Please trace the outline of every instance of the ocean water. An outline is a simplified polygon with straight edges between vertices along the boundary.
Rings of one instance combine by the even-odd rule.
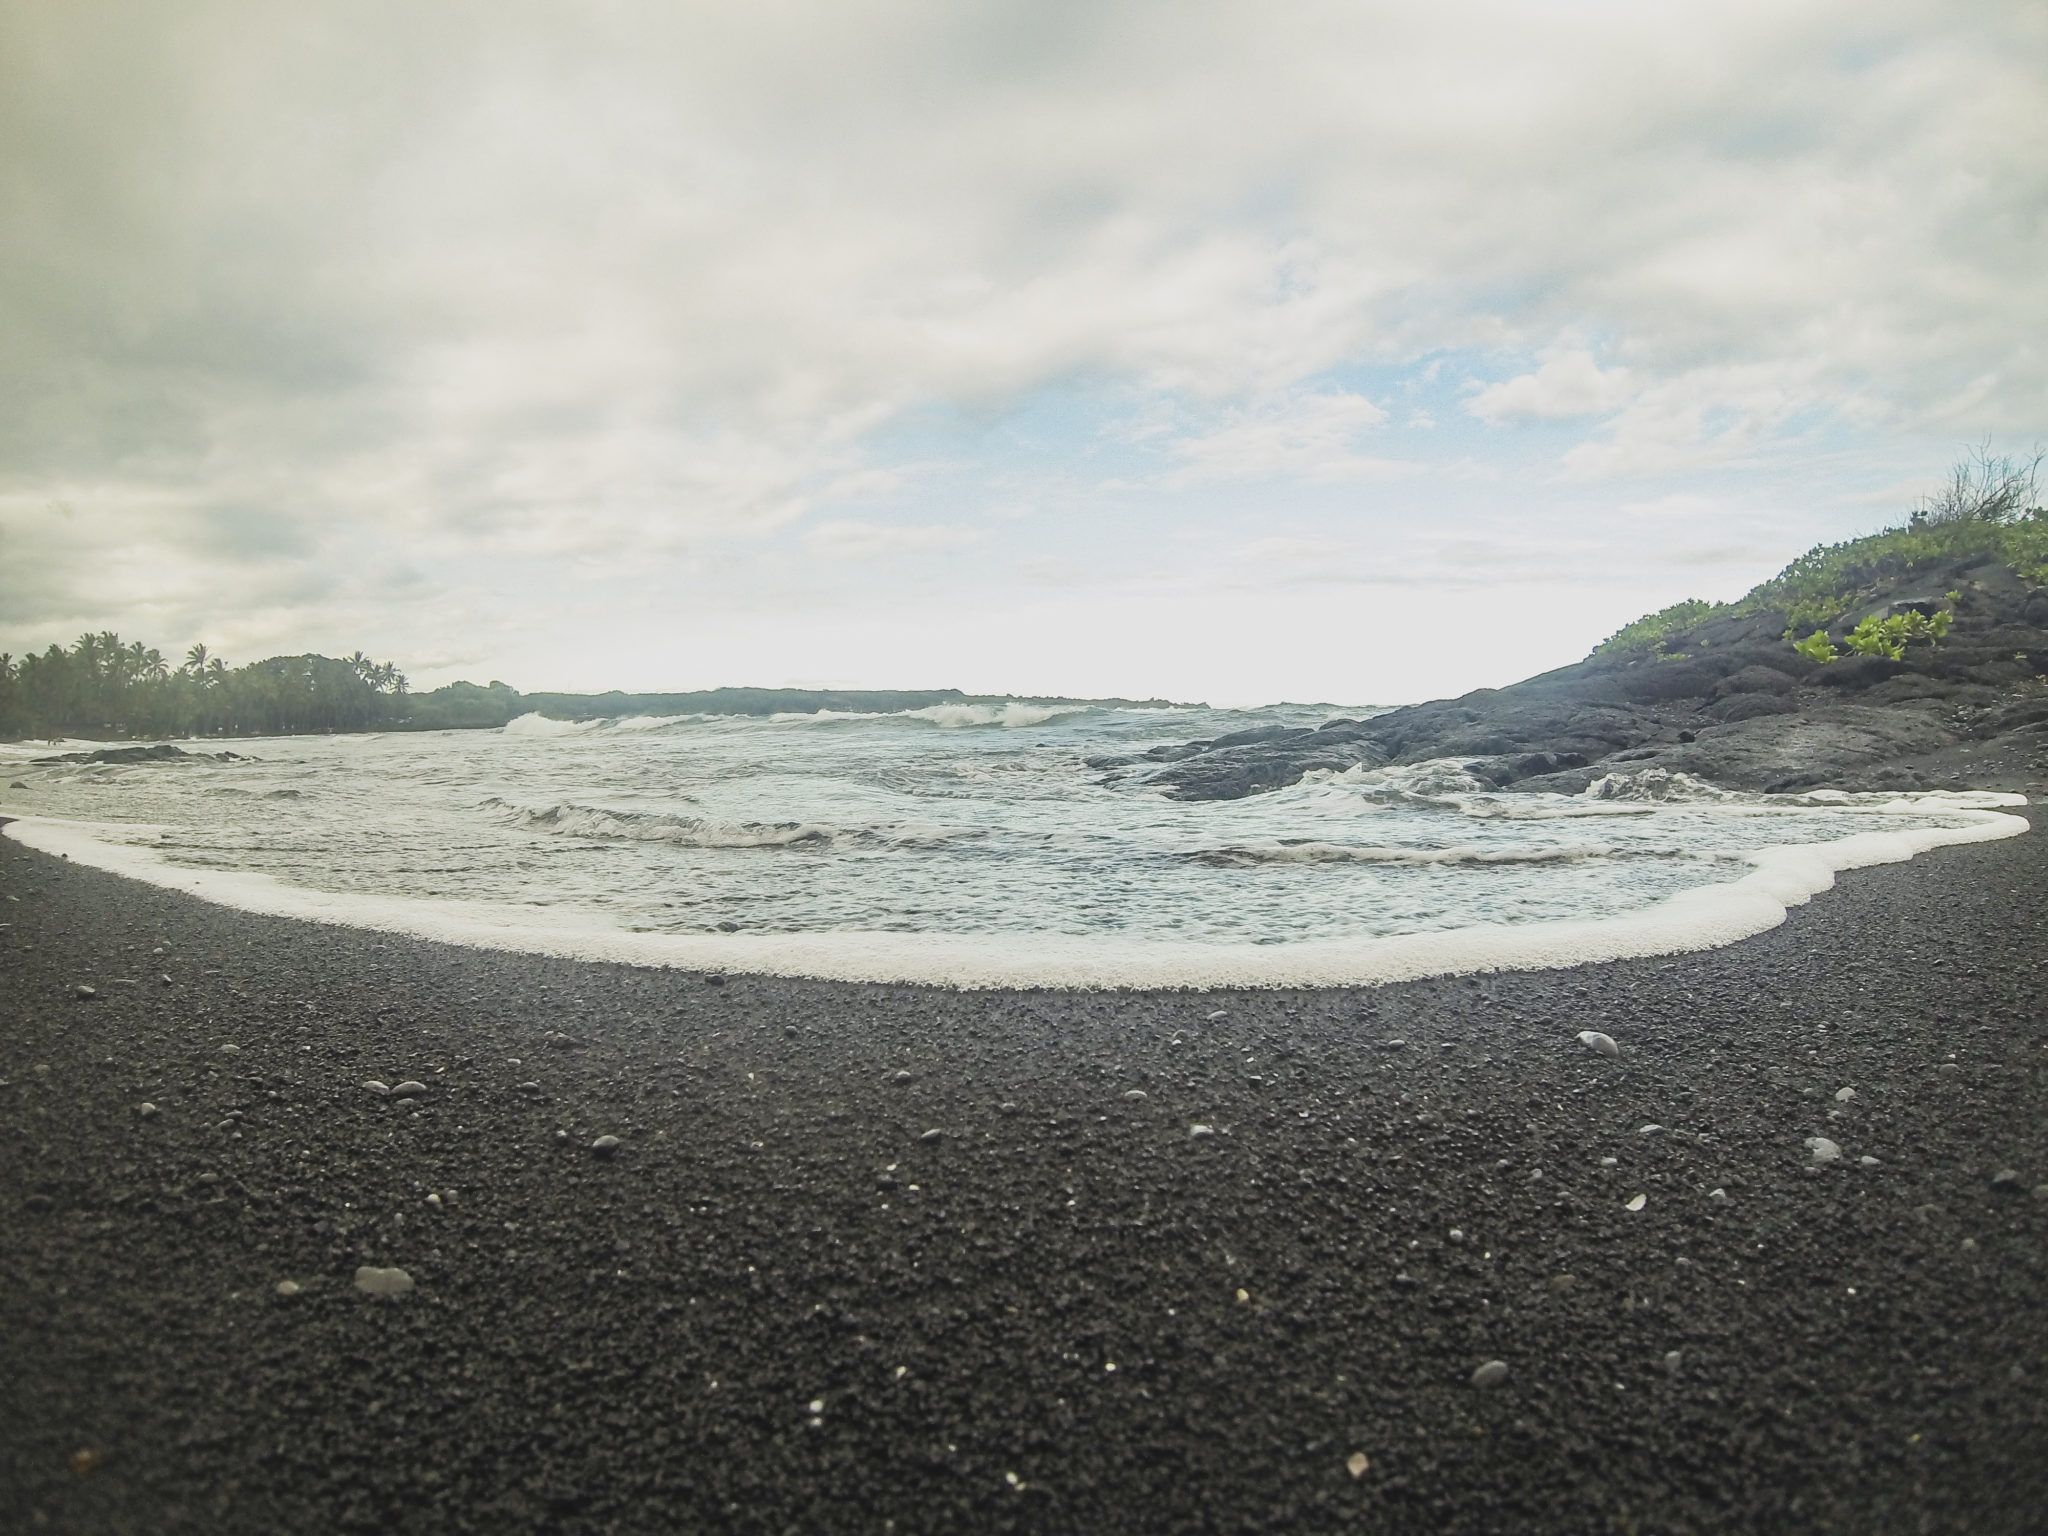
[[[1732,891],[1754,906],[1760,874],[1804,850],[1798,874],[1762,896],[1778,913],[1842,867],[2023,828],[1995,809],[2016,796],[1743,796],[1663,773],[1614,777],[1582,797],[1492,793],[1450,761],[1330,776],[1236,802],[1175,802],[1146,782],[1151,768],[1098,770],[1087,760],[1269,724],[1314,725],[1341,712],[1284,705],[1260,710],[1061,708],[1014,702],[877,715],[631,718],[573,724],[526,716],[501,731],[279,738],[185,745],[242,755],[139,765],[32,764],[49,747],[0,747],[1,813],[30,818],[8,834],[235,904],[514,947],[681,964],[919,980],[1089,984],[1380,979],[1396,951],[1434,954],[1404,973],[1499,962],[1458,936],[1571,938],[1557,963],[1586,956],[1588,925],[1616,934],[1686,915],[1704,943],[1726,937]]]

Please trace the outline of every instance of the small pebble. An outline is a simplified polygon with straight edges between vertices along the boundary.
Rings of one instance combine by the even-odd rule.
[[[389,1091],[392,1097],[402,1099],[412,1098],[424,1095],[427,1091],[426,1085],[416,1080],[408,1080],[398,1084]]]
[[[1350,1476],[1355,1480],[1362,1478],[1369,1469],[1370,1463],[1366,1454],[1362,1452],[1353,1452],[1346,1460],[1345,1464]]]
[[[1214,1135],[1213,1126],[1198,1123],[1191,1125],[1189,1133],[1190,1138],[1204,1138]]]
[[[1454,1244],[1462,1244],[1465,1240],[1465,1233],[1460,1229],[1452,1229],[1448,1234],[1448,1240]]]
[[[1944,1062],[1937,1066],[1936,1071],[1940,1076],[1955,1076],[1960,1070],[1958,1064],[1951,1062]]]
[[[528,1081],[518,1085],[519,1091],[529,1093],[537,1093],[541,1091],[541,1085],[536,1081]]]
[[[1509,1373],[1509,1369],[1505,1361],[1491,1360],[1481,1365],[1472,1373],[1471,1380],[1473,1386],[1480,1388],[1494,1388],[1505,1382]]]
[[[597,1137],[591,1144],[591,1150],[599,1156],[609,1156],[615,1153],[622,1144],[617,1136],[607,1134]]]
[[[1577,1281],[1574,1275],[1567,1273],[1554,1275],[1548,1283],[1551,1290],[1558,1292],[1568,1291],[1576,1287]]]
[[[724,974],[713,973],[705,976],[704,980],[706,985],[717,987],[722,987],[727,983]]]
[[[1251,1299],[1247,1290],[1239,1287],[1235,1292],[1235,1303],[1241,1306],[1249,1305]]]
[[[1406,1044],[1405,1039],[1395,1038],[1384,1041],[1384,1048],[1391,1050],[1405,1049]]]
[[[1867,1168],[1880,1166],[1880,1160],[1874,1156],[1864,1155],[1858,1158],[1859,1165]]]
[[[220,1047],[222,1054],[235,1055],[240,1053],[240,1047],[235,1044],[225,1044]]]
[[[413,1289],[415,1283],[407,1271],[401,1268],[383,1268],[372,1266],[362,1266],[357,1269],[354,1282],[356,1289],[370,1295],[394,1296],[406,1294]]]
[[[388,1096],[390,1092],[389,1086],[380,1080],[370,1079],[359,1084],[362,1089],[378,1096]]]
[[[1804,1144],[1810,1151],[1812,1161],[1816,1164],[1831,1164],[1840,1160],[1844,1151],[1837,1142],[1825,1137],[1815,1136],[1806,1139]]]
[[[1846,1104],[1854,1101],[1859,1097],[1853,1088],[1845,1086],[1837,1090],[1834,1096],[1836,1102]]]
[[[1673,1350],[1666,1353],[1663,1358],[1663,1364],[1666,1371],[1675,1375],[1681,1368],[1683,1361],[1683,1352],[1678,1350]]]
[[[1208,1013],[1205,1017],[1207,1022],[1216,1022],[1224,1019],[1227,1015],[1227,1010],[1222,1009],[1218,1009]]]
[[[1993,1175],[1990,1182],[1993,1190],[2002,1193],[2017,1194],[2025,1187],[2018,1171],[2011,1168],[2002,1168]]]
[[[1619,1053],[1618,1045],[1612,1037],[1602,1032],[1589,1030],[1580,1032],[1577,1037],[1582,1045],[1607,1057],[1618,1057]]]
[[[431,1207],[438,1209],[442,1207],[443,1203],[441,1196],[436,1192],[430,1192],[425,1198],[425,1202]]]
[[[1148,1094],[1142,1089],[1133,1089],[1126,1092],[1123,1096],[1127,1101],[1142,1101],[1148,1099]]]
[[[302,1288],[296,1281],[289,1279],[278,1281],[274,1292],[280,1297],[287,1299],[301,1294]]]
[[[1664,1127],[1656,1122],[1643,1125],[1639,1129],[1639,1135],[1653,1135],[1663,1133]]]
[[[944,1133],[940,1128],[931,1128],[922,1133],[918,1139],[924,1143],[930,1143],[942,1140]]]
[[[99,995],[97,989],[90,985],[81,983],[74,986],[72,990],[75,998],[81,1001],[88,1001],[96,999]]]
[[[1647,1195],[1639,1193],[1626,1202],[1625,1208],[1631,1212],[1639,1212],[1644,1209],[1647,1203]]]
[[[138,1108],[139,1117],[146,1118],[152,1117],[159,1113],[158,1107],[153,1102],[143,1102]]]
[[[1724,1202],[1729,1198],[1726,1189],[1721,1187],[1717,1187],[1709,1192],[1708,1198],[1720,1202]]]
[[[1611,1156],[1607,1156],[1600,1159],[1600,1165],[1603,1167],[1613,1167],[1618,1166],[1618,1159]]]
[[[907,1084],[914,1080],[914,1074],[907,1070],[899,1070],[892,1074],[890,1081],[896,1084]]]

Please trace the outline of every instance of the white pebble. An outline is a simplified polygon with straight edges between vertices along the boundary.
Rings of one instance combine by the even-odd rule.
[[[1868,1168],[1881,1166],[1881,1162],[1878,1158],[1868,1155],[1864,1155],[1858,1158],[1859,1165]]]
[[[1619,1052],[1618,1045],[1612,1037],[1602,1032],[1587,1030],[1579,1033],[1577,1037],[1581,1044],[1605,1056],[1618,1058]]]
[[[1204,1138],[1214,1135],[1213,1127],[1207,1124],[1197,1123],[1190,1126],[1189,1137],[1194,1138]]]
[[[1644,1209],[1647,1203],[1647,1194],[1638,1193],[1627,1202],[1625,1208],[1631,1212],[1639,1212]]]
[[[402,1295],[411,1291],[415,1283],[407,1271],[401,1268],[383,1268],[372,1266],[361,1266],[356,1271],[354,1283],[357,1289],[367,1294],[389,1296]]]
[[[1663,1132],[1664,1128],[1660,1123],[1650,1123],[1639,1127],[1639,1135],[1655,1135]]]
[[[390,1091],[392,1097],[401,1099],[417,1097],[423,1095],[428,1091],[425,1084],[416,1080],[407,1080],[393,1087]]]
[[[1353,1452],[1346,1460],[1345,1464],[1350,1476],[1355,1480],[1361,1478],[1369,1470],[1370,1462],[1366,1454],[1362,1452]]]
[[[1830,1138],[1816,1136],[1805,1139],[1804,1144],[1810,1151],[1813,1162],[1817,1164],[1829,1164],[1839,1161],[1843,1154],[1841,1146]]]
[[[290,1298],[300,1294],[303,1288],[295,1281],[287,1279],[278,1282],[275,1288],[276,1294],[283,1298]]]
[[[1833,1098],[1839,1103],[1849,1103],[1854,1101],[1859,1097],[1853,1088],[1845,1086],[1836,1091]]]
[[[379,1096],[388,1096],[390,1092],[390,1086],[380,1080],[370,1079],[361,1083],[360,1087],[364,1090]]]
[[[1503,1384],[1509,1375],[1509,1368],[1504,1361],[1492,1360],[1481,1365],[1472,1373],[1471,1382],[1476,1388],[1491,1388]]]

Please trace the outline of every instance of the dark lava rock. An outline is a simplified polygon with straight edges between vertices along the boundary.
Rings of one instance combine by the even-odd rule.
[[[1822,787],[1872,789],[1919,781],[2022,790],[2048,776],[2048,705],[2040,686],[2048,667],[2048,605],[2043,593],[2003,566],[1965,563],[1916,575],[1912,589],[1887,593],[1834,622],[1835,640],[1861,617],[1942,604],[1956,590],[1955,625],[1941,644],[1909,646],[1902,661],[1849,654],[1823,665],[1793,650],[1782,611],[1716,617],[1668,641],[1670,651],[1594,657],[1514,685],[1392,710],[1363,720],[1337,718],[1314,730],[1278,728],[1152,749],[1145,757],[1163,765],[1150,781],[1183,800],[1236,798],[1293,784],[1308,772],[1458,759],[1475,778],[1497,789],[1575,794],[1606,774],[1661,767],[1741,791],[1790,792]]]

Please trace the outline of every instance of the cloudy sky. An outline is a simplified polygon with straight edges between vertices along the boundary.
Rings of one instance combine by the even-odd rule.
[[[1497,683],[1573,659],[1628,618],[1684,596],[1733,597],[1814,542],[1868,530],[1903,511],[1970,442],[2026,450],[2048,426],[2048,9],[2031,0],[1562,0],[1438,5],[984,0],[239,4],[0,0],[0,649],[110,628],[174,651],[201,639],[234,661],[307,648],[396,658],[420,684],[499,677],[527,689],[805,683],[1256,700],[1396,701]]]

